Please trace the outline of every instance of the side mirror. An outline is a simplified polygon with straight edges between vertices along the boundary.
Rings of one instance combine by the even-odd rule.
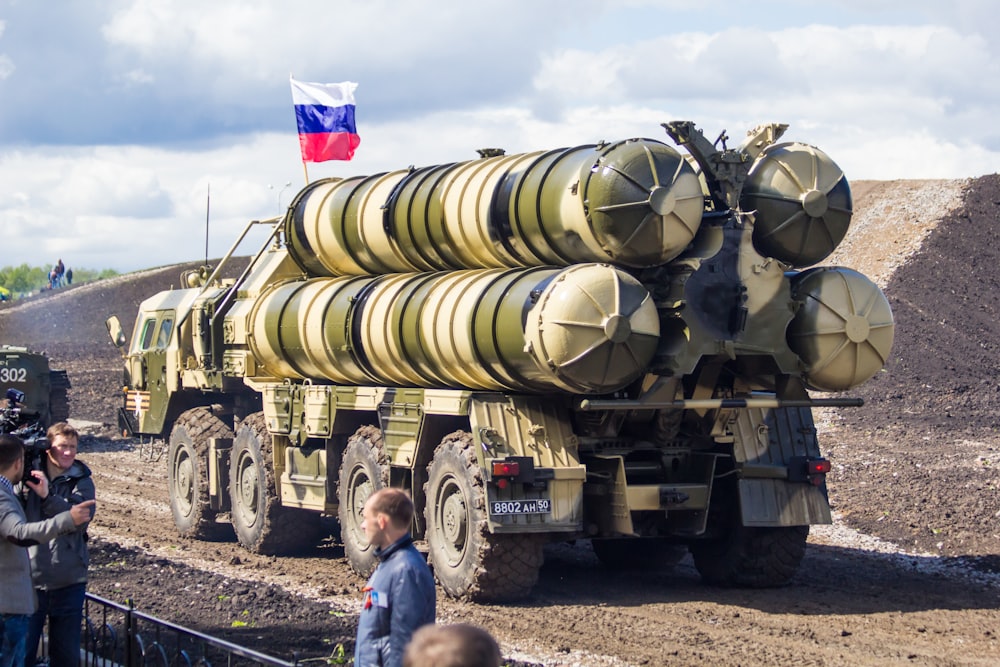
[[[106,325],[113,344],[120,349],[126,345],[127,340],[123,329],[117,316],[113,315],[106,320]]]

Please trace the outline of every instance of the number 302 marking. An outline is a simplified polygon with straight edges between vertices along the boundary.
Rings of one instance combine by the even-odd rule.
[[[4,382],[21,383],[25,382],[27,373],[26,369],[22,368],[8,368],[4,367],[0,369],[0,382]]]

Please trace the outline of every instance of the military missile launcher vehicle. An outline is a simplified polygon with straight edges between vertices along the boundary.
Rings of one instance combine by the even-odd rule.
[[[689,121],[663,125],[678,148],[649,138],[514,155],[490,148],[472,161],[308,183],[280,218],[252,222],[218,267],[184,275],[187,287],[150,296],[140,307],[130,344],[115,317],[107,323],[126,360],[121,427],[138,437],[167,439],[170,505],[180,534],[200,539],[230,525],[250,551],[269,554],[301,548],[317,539],[321,515],[337,516],[347,558],[358,573],[367,574],[376,562],[359,524],[365,500],[388,484],[409,490],[417,508],[411,530],[448,595],[475,600],[506,600],[527,594],[537,580],[545,542],[589,538],[599,559],[611,567],[667,567],[689,551],[699,572],[709,583],[761,587],[787,582],[802,559],[810,525],[831,522],[825,480],[831,464],[821,455],[811,408],[860,406],[859,399],[839,396],[881,369],[893,342],[893,318],[886,298],[872,281],[847,267],[818,266],[847,234],[852,211],[851,189],[840,168],[821,150],[798,142],[777,143],[787,126],[759,125],[734,149],[724,134],[712,143]],[[270,226],[270,235],[238,279],[216,277],[254,225]]]

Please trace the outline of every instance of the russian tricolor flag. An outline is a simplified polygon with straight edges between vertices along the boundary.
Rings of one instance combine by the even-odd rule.
[[[303,162],[319,162],[331,160],[350,160],[360,142],[355,123],[355,102],[353,93],[358,84],[353,82],[347,82],[327,84],[299,82],[291,78],[291,86]]]

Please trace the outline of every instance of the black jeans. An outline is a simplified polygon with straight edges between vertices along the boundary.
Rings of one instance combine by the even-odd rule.
[[[50,667],[78,667],[80,663],[81,633],[83,606],[86,588],[85,582],[54,590],[36,589],[38,609],[31,617],[28,630],[27,657],[27,667],[34,664],[43,627],[47,616],[49,621],[48,636],[48,651]]]

